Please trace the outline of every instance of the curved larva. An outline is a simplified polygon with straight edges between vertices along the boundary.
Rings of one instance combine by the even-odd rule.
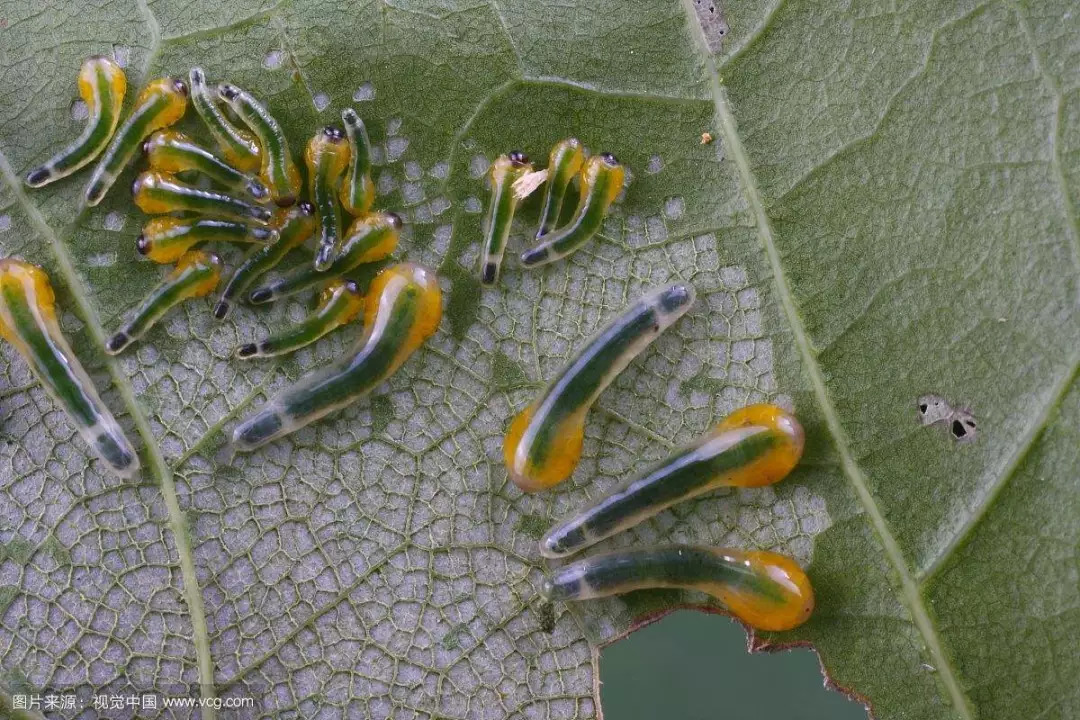
[[[493,163],[487,175],[492,195],[486,220],[481,252],[480,279],[481,283],[488,286],[494,285],[497,281],[503,256],[518,203],[518,199],[512,188],[515,181],[533,170],[528,157],[518,150],[499,156]]]
[[[271,399],[261,408],[238,425],[232,436],[232,447],[239,451],[250,451],[307,425],[362,398],[394,373],[437,328],[442,316],[441,293],[434,271],[406,263],[392,266],[380,272],[373,281],[365,301],[364,318],[364,334],[355,351],[337,362],[309,373]]]
[[[635,525],[671,506],[720,487],[758,487],[778,482],[794,468],[801,456],[804,443],[803,429],[795,417],[775,405],[759,404],[738,409],[693,443],[681,448],[589,506],[577,512],[548,531],[540,543],[541,554],[549,558],[565,557]]]
[[[172,272],[149,294],[126,322],[106,343],[106,352],[113,355],[120,353],[136,340],[140,338],[162,317],[172,308],[189,298],[205,296],[216,288],[220,280],[223,264],[217,255],[193,249],[183,255]]]
[[[191,171],[197,172],[224,186],[230,190],[244,193],[257,202],[266,202],[270,200],[269,190],[257,179],[239,170],[196,143],[183,133],[170,129],[156,131],[143,145],[143,150],[150,168],[172,174]]]
[[[268,303],[312,287],[320,286],[335,278],[343,276],[362,265],[379,261],[388,257],[397,247],[402,220],[394,213],[380,211],[366,214],[354,220],[347,233],[339,254],[325,271],[317,271],[312,266],[298,268],[291,273],[270,283],[252,290],[248,298],[252,304]]]
[[[611,153],[604,153],[588,159],[582,167],[580,174],[580,196],[578,208],[572,220],[564,227],[544,235],[538,245],[521,254],[521,263],[527,267],[535,267],[556,261],[576,251],[592,238],[601,228],[604,217],[621,190],[625,179],[625,170]]]
[[[174,124],[184,115],[187,106],[188,88],[181,79],[165,77],[152,81],[140,94],[131,113],[116,132],[96,167],[85,192],[86,205],[95,206],[102,200],[139,148],[143,140],[156,130]]]
[[[808,619],[814,608],[813,589],[804,571],[789,557],[772,552],[687,545],[671,545],[619,551],[589,557],[557,569],[543,587],[548,600],[573,601],[604,597],[638,590],[660,588],[694,590],[706,593],[720,601],[734,616],[755,629],[769,631],[782,631],[797,627]]]
[[[314,267],[318,271],[328,270],[338,248],[341,235],[341,216],[338,201],[339,188],[344,174],[348,167],[351,151],[343,131],[335,126],[326,126],[311,139],[306,147],[304,156],[311,188],[310,199],[315,208],[318,223],[317,244]]]
[[[269,245],[257,248],[250,252],[228,280],[214,308],[213,315],[219,319],[224,319],[229,315],[236,299],[242,296],[247,289],[265,273],[275,267],[291,250],[301,247],[314,233],[315,228],[314,209],[310,203],[301,202],[291,207],[279,209],[271,224],[277,235],[277,240]]]
[[[103,56],[92,56],[83,62],[78,77],[79,95],[88,108],[89,116],[86,127],[76,140],[48,161],[27,173],[25,183],[31,187],[41,187],[71,174],[92,161],[106,148],[119,122],[127,84],[124,70],[112,60]]]
[[[295,326],[271,336],[257,343],[248,343],[237,348],[236,357],[244,359],[275,356],[290,353],[313,342],[357,318],[364,307],[364,297],[355,281],[344,279],[337,279],[320,292],[314,312]]]
[[[217,191],[200,189],[182,182],[169,173],[156,170],[148,170],[139,175],[132,186],[134,203],[147,214],[162,214],[180,211],[186,211],[219,217],[267,223],[273,216],[272,209]]]
[[[691,286],[679,284],[653,290],[634,303],[599,332],[577,353],[551,382],[539,398],[519,413],[510,424],[504,439],[504,459],[511,478],[524,491],[533,492],[554,486],[570,477],[580,458],[586,414],[599,395],[625,367],[668,327],[689,310],[696,296]]]
[[[136,241],[136,250],[142,255],[159,264],[170,264],[175,262],[189,250],[205,242],[229,242],[265,246],[277,241],[278,235],[276,229],[230,220],[211,218],[181,218],[165,216],[153,218],[146,223]]]
[[[265,106],[256,100],[251,94],[232,84],[225,83],[218,86],[218,96],[225,101],[256,136],[261,147],[261,163],[260,176],[269,188],[276,204],[282,207],[290,206],[296,202],[301,186],[301,178],[290,151],[284,131]]]
[[[570,138],[559,142],[551,149],[547,170],[546,187],[543,199],[539,225],[536,235],[537,240],[555,229],[560,218],[565,198],[575,177],[579,174],[585,159],[582,144],[575,138]]]
[[[340,190],[340,203],[350,215],[358,216],[370,210],[375,198],[375,188],[371,175],[371,148],[365,125],[353,108],[345,108],[341,115],[350,148],[350,157],[349,168]]]
[[[6,258],[0,260],[0,336],[12,343],[27,362],[34,375],[50,395],[64,410],[82,438],[116,475],[122,478],[130,478],[140,467],[137,455],[112,414],[99,396],[94,385],[65,339],[57,320],[54,293],[47,275],[42,269],[22,261]]]
[[[195,67],[189,71],[192,104],[214,138],[228,163],[246,173],[258,172],[261,166],[261,148],[253,135],[246,130],[236,127],[222,112],[217,103],[216,88],[211,89],[201,68]]]

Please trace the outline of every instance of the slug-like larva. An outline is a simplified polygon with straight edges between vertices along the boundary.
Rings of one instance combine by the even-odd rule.
[[[275,202],[283,208],[295,203],[301,187],[301,178],[290,151],[284,131],[268,110],[249,93],[231,84],[226,83],[219,86],[218,94],[248,126],[258,139],[262,151],[260,177],[268,186]]]
[[[342,130],[334,126],[326,126],[311,139],[305,150],[305,159],[311,191],[311,201],[315,208],[318,224],[317,245],[314,268],[319,271],[328,270],[338,248],[341,233],[341,219],[338,201],[339,186],[349,163],[350,147]]]
[[[518,202],[512,187],[516,180],[532,170],[528,157],[520,151],[512,151],[497,158],[489,170],[488,179],[492,195],[486,220],[481,256],[480,280],[483,285],[491,286],[497,282],[502,259]]]
[[[208,215],[252,221],[267,222],[274,216],[271,209],[218,191],[201,189],[183,183],[168,173],[155,170],[148,170],[139,175],[133,184],[132,191],[135,204],[147,214],[161,214],[179,211],[188,211]]]
[[[573,515],[550,530],[540,542],[541,554],[553,558],[570,555],[641,522],[675,504],[720,487],[758,487],[778,482],[793,469],[802,454],[804,439],[802,427],[795,417],[775,405],[759,404],[737,410],[692,444],[678,450],[597,502]]]
[[[259,180],[238,170],[196,143],[179,131],[167,129],[155,132],[142,146],[150,169],[170,173],[179,173],[189,171],[198,172],[231,190],[242,192],[257,202],[266,202],[270,200],[269,191]]]
[[[32,187],[41,187],[73,173],[95,159],[107,146],[119,122],[127,84],[124,70],[112,60],[103,56],[92,56],[83,62],[78,77],[78,88],[80,97],[87,106],[89,115],[86,127],[76,140],[48,161],[27,174],[25,182]]]
[[[273,268],[292,250],[302,246],[304,242],[314,234],[315,227],[314,208],[310,203],[301,202],[291,207],[279,209],[271,225],[277,232],[278,239],[273,244],[258,248],[252,251],[230,277],[213,311],[214,316],[220,320],[228,316],[236,300],[263,274]]]
[[[431,270],[405,263],[386,268],[376,276],[365,299],[364,332],[355,352],[337,362],[304,375],[296,383],[277,394],[256,412],[238,425],[232,436],[232,447],[239,451],[250,451],[296,430],[363,397],[394,373],[437,328],[442,316],[441,293],[436,276]]]
[[[690,308],[696,295],[689,285],[674,285],[652,290],[609,323],[579,351],[551,382],[538,399],[521,411],[512,421],[504,439],[504,459],[511,478],[524,492],[534,492],[554,486],[570,477],[580,458],[587,412],[600,394],[631,361]]]
[[[202,119],[221,150],[225,159],[229,164],[246,173],[259,172],[261,165],[261,150],[255,138],[249,131],[237,127],[224,114],[218,106],[216,88],[211,89],[201,68],[195,67],[190,70],[189,75],[192,103],[197,113]]]
[[[400,217],[393,213],[380,211],[367,214],[356,219],[350,227],[340,253],[325,271],[317,271],[312,266],[298,268],[284,277],[252,290],[248,298],[252,304],[268,303],[299,292],[305,289],[323,284],[334,278],[347,274],[361,265],[379,261],[388,257],[396,248],[402,223]]]
[[[106,343],[106,352],[113,355],[120,353],[133,342],[141,337],[162,317],[171,309],[186,299],[205,296],[216,288],[220,280],[223,263],[217,255],[197,250],[192,250],[183,255],[172,272],[143,301],[130,318]]]
[[[742,550],[689,545],[670,545],[628,550],[592,556],[559,568],[544,585],[544,594],[551,600],[585,600],[645,589],[668,588],[701,591],[719,600],[738,619],[757,630],[778,631],[793,629],[807,620],[815,607],[813,589],[804,571],[790,557],[767,551]]]
[[[350,215],[358,216],[370,210],[375,198],[375,188],[371,175],[371,166],[370,143],[364,123],[352,108],[345,108],[341,114],[350,148],[350,159],[349,168],[340,190],[340,200],[342,205]]]
[[[256,226],[230,220],[210,218],[181,218],[165,216],[153,218],[145,224],[140,234],[136,239],[136,248],[140,254],[159,264],[170,264],[175,262],[189,250],[197,245],[207,242],[228,242],[265,245],[276,242],[278,235],[276,230],[270,227]]]
[[[239,347],[236,352],[238,358],[268,357],[289,353],[314,342],[327,334],[358,317],[364,306],[364,297],[355,281],[346,279],[338,279],[333,282],[320,293],[316,309],[313,314],[294,327],[256,343],[249,343]]]
[[[540,244],[522,253],[521,262],[527,267],[534,267],[553,262],[572,253],[581,247],[600,230],[604,218],[623,186],[626,171],[612,154],[605,153],[587,159],[580,172],[580,195],[579,204],[573,219],[564,227],[544,235]]]
[[[542,205],[539,227],[536,235],[537,239],[556,229],[562,212],[564,201],[573,180],[579,173],[585,161],[582,145],[575,137],[558,142],[551,150],[547,168],[546,187]]]
[[[131,113],[117,131],[94,170],[85,192],[85,199],[88,206],[97,206],[138,150],[143,140],[156,130],[174,124],[184,115],[187,105],[188,88],[181,79],[166,77],[153,80],[140,94]]]
[[[32,372],[48,393],[65,411],[83,439],[117,476],[129,479],[139,468],[139,461],[133,448],[110,411],[100,398],[93,383],[72,351],[62,332],[57,319],[54,293],[47,274],[38,267],[16,259],[0,258],[0,336],[12,343],[27,362]]]

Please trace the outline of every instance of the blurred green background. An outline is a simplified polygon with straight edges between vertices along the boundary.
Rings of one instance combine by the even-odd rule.
[[[867,720],[867,713],[862,705],[833,690],[825,689],[816,655],[806,647],[781,652],[747,654],[745,630],[727,617],[682,609],[604,649],[601,662],[601,697],[606,720],[662,719],[667,720]]]

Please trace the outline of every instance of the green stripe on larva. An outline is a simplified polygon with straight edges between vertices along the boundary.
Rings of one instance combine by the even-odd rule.
[[[168,173],[197,172],[232,191],[241,192],[257,202],[267,202],[271,199],[267,188],[257,179],[235,168],[195,142],[179,131],[168,129],[156,131],[143,145],[143,150],[150,168]]]
[[[116,475],[127,479],[139,469],[139,462],[133,448],[110,411],[101,400],[91,380],[72,351],[63,335],[56,317],[55,298],[47,276],[40,268],[15,259],[0,259],[0,336],[12,343],[28,363],[34,375],[50,395],[65,411],[83,439]]]
[[[586,160],[579,176],[581,184],[579,205],[574,217],[567,226],[544,235],[540,243],[522,254],[520,262],[527,267],[533,267],[553,262],[574,252],[590,240],[601,228],[605,216],[621,190],[625,179],[625,170],[611,153],[604,153]]]
[[[560,218],[565,198],[573,180],[579,173],[584,162],[584,155],[581,143],[575,137],[558,142],[551,150],[547,170],[546,187],[543,200],[539,226],[536,236],[537,240],[555,229]]]
[[[222,263],[217,255],[194,250],[182,256],[175,269],[147,296],[124,324],[106,343],[106,352],[114,355],[120,353],[136,340],[140,338],[162,317],[171,309],[186,299],[203,296],[213,291],[220,279]]]
[[[515,181],[533,169],[528,157],[519,150],[498,157],[489,170],[488,179],[492,195],[485,224],[480,263],[480,279],[482,284],[490,286],[497,282],[504,252],[511,228],[518,201],[512,187]]]
[[[203,121],[225,156],[226,160],[244,172],[254,172],[259,170],[261,163],[261,149],[250,133],[235,126],[222,112],[217,103],[216,87],[212,89],[208,83],[204,71],[196,66],[189,71],[192,101],[196,111]]]
[[[357,216],[370,210],[375,198],[375,188],[371,175],[370,143],[365,126],[354,109],[347,108],[342,111],[342,119],[350,148],[350,159],[349,168],[341,187],[340,196],[341,204],[350,215]]]
[[[551,382],[540,397],[513,420],[504,440],[504,458],[512,479],[525,491],[534,491],[554,485],[568,478],[579,460],[586,412],[612,380],[646,347],[689,309],[694,299],[694,290],[688,285],[674,285],[652,291],[633,304],[589,341],[586,345]]]
[[[223,319],[228,316],[236,300],[242,296],[250,286],[265,273],[276,266],[292,250],[301,246],[313,234],[315,226],[313,206],[306,202],[301,202],[292,207],[278,211],[279,215],[273,222],[273,227],[277,230],[278,240],[271,245],[258,248],[249,253],[227,282],[215,307],[213,313],[216,318]]]
[[[257,343],[249,343],[237,348],[236,355],[240,358],[270,357],[290,353],[315,341],[356,318],[363,308],[363,295],[354,281],[342,279],[334,282],[321,293],[315,312],[293,327],[275,334]]]
[[[305,149],[305,158],[311,190],[311,202],[315,206],[318,225],[316,254],[314,260],[314,268],[318,271],[328,270],[337,252],[341,236],[341,216],[338,199],[340,182],[349,164],[350,147],[342,130],[335,126],[326,126],[311,139]]]
[[[101,56],[93,56],[83,62],[78,78],[78,85],[81,98],[88,108],[89,117],[85,129],[76,140],[44,164],[30,171],[26,177],[26,184],[32,187],[40,187],[71,174],[92,161],[105,149],[119,122],[123,101],[126,91],[126,77],[122,68],[111,59]]]
[[[174,263],[189,250],[202,243],[214,241],[264,245],[276,242],[278,238],[277,230],[269,227],[252,225],[243,222],[212,218],[182,218],[166,216],[153,218],[145,224],[141,233],[136,239],[137,252],[158,263]]]
[[[140,174],[133,185],[132,191],[135,204],[147,214],[161,214],[179,211],[186,211],[220,217],[268,223],[273,214],[272,209],[217,191],[200,189],[181,182],[168,173],[155,170],[150,170]]]
[[[279,206],[286,207],[296,202],[301,183],[299,173],[293,160],[285,134],[276,120],[263,105],[247,92],[232,84],[225,83],[218,86],[218,94],[233,110],[258,138],[262,152],[260,178],[267,184],[275,201]]]
[[[131,113],[113,137],[95,169],[86,189],[85,199],[88,206],[97,206],[137,151],[143,140],[156,130],[173,124],[181,118],[186,110],[188,90],[184,81],[172,78],[159,78],[148,85],[139,96]]]

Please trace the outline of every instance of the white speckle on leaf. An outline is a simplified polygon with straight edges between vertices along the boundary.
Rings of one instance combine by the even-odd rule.
[[[124,228],[126,221],[126,216],[116,211],[111,211],[104,217],[104,229],[111,231],[119,231]]]
[[[475,196],[470,196],[465,199],[464,208],[467,213],[478,213],[482,211],[483,207],[481,201]]]
[[[399,116],[394,118],[390,118],[387,122],[387,135],[392,137],[398,135],[403,125],[403,120]]]
[[[392,137],[388,139],[386,146],[387,148],[387,162],[395,162],[401,158],[405,152],[409,144],[409,139],[402,137]]]
[[[0,232],[6,232],[11,228],[12,224],[11,215],[4,213],[6,214],[0,214]]]
[[[87,265],[94,267],[110,267],[116,264],[117,260],[117,254],[114,252],[104,252],[102,253],[97,253],[87,256],[86,261]]]
[[[126,68],[130,63],[132,52],[132,48],[124,45],[113,45],[113,58],[117,64],[122,68]]]
[[[683,198],[680,196],[676,196],[668,199],[665,204],[664,214],[668,219],[676,220],[682,217],[685,209],[685,204]]]
[[[353,92],[352,99],[356,102],[364,102],[373,100],[375,97],[375,86],[370,82],[364,82]]]
[[[331,101],[329,96],[325,93],[318,93],[313,96],[313,104],[317,112],[322,112],[329,106]]]
[[[273,70],[279,69],[282,65],[284,60],[284,53],[280,50],[272,50],[266,54],[263,61],[263,65],[266,69]]]
[[[646,169],[646,174],[655,174],[661,171],[664,165],[662,159],[659,155],[652,155],[649,160]]]
[[[82,122],[88,119],[89,115],[89,109],[85,102],[80,99],[76,99],[71,105],[70,112],[72,119],[77,122]]]
[[[478,154],[471,157],[469,168],[469,176],[475,178],[480,178],[485,174],[490,166],[490,161],[487,157]]]

